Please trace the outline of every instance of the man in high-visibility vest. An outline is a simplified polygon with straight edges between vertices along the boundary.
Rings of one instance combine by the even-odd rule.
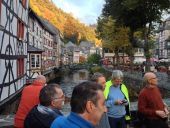
[[[129,97],[128,90],[125,85],[125,84],[122,83],[123,74],[122,71],[118,70],[113,70],[112,75],[112,79],[106,83],[106,86],[104,91],[104,95],[106,99],[106,105],[108,109],[108,112],[107,112],[109,119],[110,127],[113,128],[126,128],[126,121],[130,121],[130,102]]]

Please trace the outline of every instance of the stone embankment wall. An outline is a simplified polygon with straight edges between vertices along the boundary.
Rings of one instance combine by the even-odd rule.
[[[142,72],[133,71],[133,72],[128,71],[128,72],[123,71],[124,75],[124,77],[123,81],[126,85],[129,91],[130,98],[132,102],[135,101],[137,101],[140,90],[144,87],[143,82],[143,76]],[[170,98],[170,79],[168,75],[166,73],[162,72],[158,72],[156,73],[155,73],[158,79],[158,87],[159,87],[163,98]],[[106,76],[107,78],[111,76],[111,71],[113,70],[109,69],[105,69],[106,71]]]

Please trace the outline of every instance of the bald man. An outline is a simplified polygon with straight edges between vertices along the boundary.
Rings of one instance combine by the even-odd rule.
[[[40,90],[41,90],[44,85],[45,87],[46,81],[46,80],[45,76],[41,75],[38,75],[36,79],[35,79],[31,85],[24,87],[24,89],[23,89],[21,98],[17,113],[16,113],[14,121],[14,127],[17,128],[24,128],[24,122],[25,118],[28,113],[33,107],[39,103],[39,96]]]
[[[138,102],[138,109],[139,113],[145,117],[145,121],[144,123],[146,126],[146,128],[169,128],[166,120],[168,116],[169,112],[166,105],[165,105],[163,101],[158,87],[157,88],[158,82],[158,80],[155,74],[151,72],[146,72],[144,76],[144,84],[145,86],[141,91],[139,95]]]

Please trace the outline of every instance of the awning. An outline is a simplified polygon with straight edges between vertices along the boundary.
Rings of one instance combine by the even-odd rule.
[[[32,52],[37,53],[41,53],[46,51],[43,50],[30,45],[28,45],[27,49],[28,53]]]

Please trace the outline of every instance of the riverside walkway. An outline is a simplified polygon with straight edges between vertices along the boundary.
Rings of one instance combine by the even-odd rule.
[[[158,79],[158,87],[165,89],[170,91],[170,75],[166,74],[168,73],[162,72],[155,72],[156,75]],[[133,70],[135,71],[123,71],[122,69],[124,76],[124,77],[134,79],[141,81],[143,81],[143,76],[142,72],[138,71]],[[111,73],[111,72],[113,69],[114,68],[110,68],[103,66],[103,68],[107,71]]]
[[[11,115],[13,114],[9,115],[6,115],[0,116],[0,128],[13,128],[14,120],[14,116],[16,115]],[[131,110],[132,112],[136,112],[137,110],[137,102],[131,102]],[[169,107],[169,111],[170,109],[170,98],[166,99],[163,100],[167,103],[167,104]],[[68,109],[70,109],[69,103],[68,105],[67,103],[64,107]],[[169,127],[170,125],[170,117],[169,115],[168,119]],[[63,110],[63,112],[66,116],[68,113],[69,112],[64,112]],[[132,128],[134,128],[133,124],[131,127]]]
[[[81,81],[85,79],[88,79],[86,78],[82,78],[82,77],[87,75],[83,74],[83,70],[81,70],[80,73],[81,75],[78,77],[78,71],[76,74],[74,71],[74,75],[72,79],[69,75],[67,79],[66,76],[63,77],[68,80],[61,84],[62,88],[65,87],[65,90],[67,90],[67,95],[69,98],[69,93],[71,95],[72,90],[75,85]],[[9,114],[11,115],[0,115],[0,128],[13,128],[14,121],[14,117],[15,115],[13,114]],[[168,76],[166,74],[162,73],[159,73],[158,71],[157,75],[159,80],[163,79],[164,80],[160,81],[161,83],[161,87],[169,89],[169,87]],[[124,71],[125,78],[126,77],[132,78],[137,80],[142,81],[142,73],[140,72],[135,72],[137,71],[132,72]],[[67,104],[65,104],[63,110],[63,112],[66,116],[69,113],[70,109],[69,103]],[[135,113],[137,110],[137,102],[131,102],[131,111]],[[170,98],[167,97],[167,98],[163,100],[168,104],[168,105],[170,109]],[[79,82],[78,80],[76,84],[74,81],[74,79],[78,78],[79,78]],[[112,71],[111,69],[107,69],[108,71]],[[131,128],[135,128],[132,124]],[[166,84],[167,82],[167,85],[164,86],[164,84]],[[69,85],[68,87],[68,83],[69,81]],[[170,117],[169,118],[170,120]],[[170,122],[169,123],[170,125]]]

